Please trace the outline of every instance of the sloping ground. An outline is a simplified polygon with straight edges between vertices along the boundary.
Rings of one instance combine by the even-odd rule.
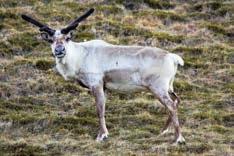
[[[234,155],[234,148],[234,82],[234,41],[234,19],[233,15],[234,2],[221,0],[211,1],[188,1],[174,0],[170,1],[146,0],[108,0],[104,1],[90,0],[68,0],[60,1],[44,0],[40,1],[34,0],[25,0],[21,2],[5,0],[0,0],[0,133],[0,155],[113,155],[163,155],[167,154],[176,155]],[[145,93],[130,95],[122,95],[114,93],[107,93],[106,115],[110,136],[108,140],[102,143],[95,142],[98,126],[93,98],[89,95],[88,91],[73,83],[64,81],[61,77],[53,71],[54,62],[48,44],[40,40],[38,30],[20,19],[20,13],[26,13],[58,29],[91,7],[95,7],[96,11],[94,15],[80,25],[76,32],[75,41],[81,41],[99,38],[115,44],[156,46],[181,55],[185,61],[185,66],[179,69],[174,87],[182,100],[179,110],[179,117],[187,144],[175,147],[170,144],[173,139],[173,132],[163,137],[157,137],[167,117],[166,110],[160,106],[151,93]]]

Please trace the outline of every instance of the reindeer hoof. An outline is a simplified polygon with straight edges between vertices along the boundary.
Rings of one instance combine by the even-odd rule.
[[[182,145],[186,144],[184,137],[181,135],[180,135],[173,144],[174,145],[179,145],[177,144]]]
[[[98,142],[104,141],[108,139],[108,134],[106,133],[102,133],[104,134],[98,134],[97,138],[96,139],[97,143]]]

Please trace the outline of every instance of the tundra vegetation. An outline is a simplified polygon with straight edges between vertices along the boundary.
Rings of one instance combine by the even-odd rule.
[[[44,0],[40,1],[34,0],[14,1],[0,0],[0,133],[0,155],[119,155],[162,155],[166,154],[175,155],[233,155],[234,151],[234,91],[234,41],[234,9],[234,2],[226,0],[186,1],[174,0],[170,1],[156,0],[78,0],[60,1]],[[158,136],[167,116],[166,109],[159,104],[150,93],[122,94],[107,91],[106,114],[106,120],[110,135],[105,142],[97,143],[95,139],[98,128],[98,122],[94,100],[87,90],[71,82],[67,82],[53,70],[54,62],[49,44],[40,40],[39,31],[21,19],[20,14],[28,14],[55,28],[60,28],[92,6],[96,9],[95,13],[91,16],[78,27],[73,40],[78,42],[98,38],[114,44],[153,46],[161,48],[181,55],[185,62],[185,67],[179,68],[174,85],[175,90],[181,98],[181,103],[179,107],[179,117],[186,144],[179,146],[173,146],[169,143],[174,137],[172,132],[164,136]]]

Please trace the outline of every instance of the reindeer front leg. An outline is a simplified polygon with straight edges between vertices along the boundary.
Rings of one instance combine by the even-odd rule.
[[[98,135],[96,139],[96,141],[102,141],[108,137],[108,131],[106,127],[105,118],[105,97],[103,87],[103,85],[100,85],[92,87],[92,92],[95,98],[95,100],[97,112],[99,119],[99,125],[100,127]]]

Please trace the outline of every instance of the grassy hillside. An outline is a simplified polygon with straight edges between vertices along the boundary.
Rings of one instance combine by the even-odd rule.
[[[0,0],[0,146],[0,155],[146,155],[234,155],[234,149],[234,36],[234,2],[227,0],[186,1],[178,0],[89,0],[59,0],[55,1],[49,0],[24,0],[20,1],[8,0]],[[142,93],[129,95],[107,92],[108,99],[106,106],[106,119],[110,134],[109,139],[101,144],[94,141],[98,130],[98,123],[94,104],[94,100],[88,91],[71,82],[65,82],[53,69],[54,63],[49,44],[41,40],[37,29],[20,18],[20,13],[26,13],[46,23],[55,28],[60,28],[79,15],[93,6],[96,10],[94,15],[80,25],[75,34],[75,41],[81,41],[99,38],[114,44],[156,46],[181,55],[185,61],[185,66],[179,69],[174,86],[176,91],[180,96],[182,100],[179,110],[179,117],[187,144],[175,147],[170,144],[173,139],[173,132],[163,137],[157,137],[167,118],[167,112],[150,93]]]

